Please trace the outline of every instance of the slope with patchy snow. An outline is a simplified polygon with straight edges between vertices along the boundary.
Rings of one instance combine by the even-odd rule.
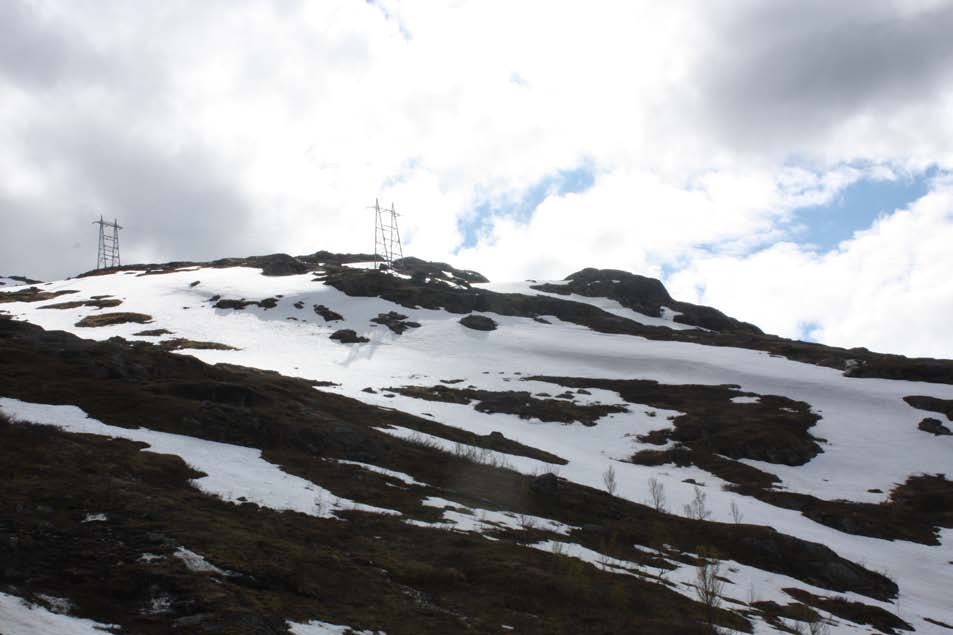
[[[660,447],[637,438],[664,426],[681,412],[626,402],[615,391],[595,389],[571,395],[577,405],[624,403],[628,411],[606,415],[593,426],[549,422],[502,412],[481,412],[470,404],[422,400],[387,389],[399,386],[461,385],[495,393],[518,391],[547,395],[562,389],[544,381],[525,379],[531,375],[609,379],[648,379],[669,385],[734,385],[745,394],[782,396],[807,403],[820,418],[811,432],[824,450],[804,465],[787,465],[743,459],[744,463],[779,476],[778,489],[822,499],[882,503],[892,488],[916,474],[947,473],[953,453],[953,437],[932,437],[916,427],[925,414],[902,400],[910,394],[953,400],[953,386],[905,381],[851,378],[834,369],[800,363],[758,351],[602,333],[543,314],[540,320],[486,313],[499,327],[486,333],[461,326],[460,315],[433,309],[410,309],[376,297],[351,297],[307,274],[272,277],[250,267],[191,268],[155,276],[129,271],[51,283],[43,291],[76,290],[65,299],[85,300],[105,296],[122,301],[116,308],[98,310],[85,306],[45,308],[50,302],[19,302],[2,305],[13,318],[99,340],[121,337],[131,341],[186,341],[184,352],[210,363],[238,364],[338,384],[327,389],[374,405],[397,409],[481,435],[502,432],[507,438],[568,460],[558,475],[580,484],[602,489],[610,465],[616,476],[615,496],[642,503],[650,498],[650,478],[663,484],[671,511],[690,504],[701,482],[712,519],[731,523],[734,507],[746,523],[771,526],[784,533],[827,545],[842,556],[887,574],[900,586],[901,605],[846,593],[846,597],[898,613],[919,632],[939,632],[932,620],[953,624],[953,609],[948,592],[953,585],[953,530],[940,530],[938,546],[848,534],[791,511],[724,489],[727,482],[698,467],[636,465],[628,460],[636,451]],[[209,475],[195,484],[228,500],[240,495],[270,507],[315,513],[313,499],[320,487],[287,474],[252,476],[255,465],[268,466],[253,449],[206,448],[207,441],[184,441],[159,432],[114,428],[86,419],[77,410],[58,411],[2,399],[0,407],[13,415],[74,430],[141,440],[163,452],[177,454]],[[801,588],[821,596],[831,592],[732,562],[725,562],[726,595],[744,603],[752,588],[761,600],[789,601],[782,588]],[[643,324],[683,330],[693,327],[637,313],[612,300],[572,296],[576,300]],[[83,327],[80,320],[118,312],[148,315],[149,322]],[[498,459],[519,472],[536,475],[553,467],[539,460],[502,453]],[[398,334],[370,320],[392,310],[421,325]],[[364,344],[343,345],[328,338],[337,329],[351,329],[370,340]],[[530,283],[483,285],[490,291],[535,295]],[[691,596],[692,568],[680,565],[671,576]],[[831,618],[831,633],[868,632],[844,619]],[[258,301],[272,301],[237,309],[214,307],[222,299]],[[387,433],[426,442],[421,433],[389,427]],[[577,545],[569,553],[598,563],[599,556]],[[343,318],[328,322],[313,309],[323,305]],[[781,632],[767,622],[757,622],[757,632]],[[506,517],[484,514],[484,523],[507,523]],[[627,565],[606,559],[600,564],[623,571]],[[452,444],[433,436],[429,441],[453,451]],[[230,350],[207,349],[207,343],[226,345]],[[748,396],[735,403],[755,403],[758,396]]]

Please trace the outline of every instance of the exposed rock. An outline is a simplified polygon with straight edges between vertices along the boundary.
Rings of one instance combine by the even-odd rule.
[[[406,320],[408,316],[392,311],[385,313],[380,313],[377,317],[370,320],[371,322],[387,326],[393,332],[397,334],[401,334],[409,328],[420,328],[420,323]]]
[[[472,314],[460,319],[459,323],[473,330],[486,331],[491,331],[497,329],[497,323],[492,319],[485,316]]]
[[[172,334],[172,332],[166,329],[162,328],[160,329],[155,329],[140,331],[133,334],[134,336],[145,337],[157,337],[165,335]]]
[[[373,254],[366,254],[334,253],[322,250],[309,255],[301,256],[296,257],[298,260],[309,264],[318,265],[340,265],[364,262],[374,262],[380,258]]]
[[[414,282],[423,284],[427,279],[444,281],[467,288],[473,283],[485,283],[490,281],[477,271],[455,269],[447,263],[437,262],[429,262],[413,257],[407,257],[393,261],[393,268],[398,272],[411,275]]]
[[[912,626],[892,613],[882,608],[842,598],[832,598],[813,594],[805,590],[796,588],[784,588],[783,591],[803,603],[832,614],[842,619],[861,625],[869,625],[880,631],[892,635],[897,635],[897,630],[913,631]]]
[[[913,407],[918,409],[942,414],[946,416],[949,420],[953,421],[953,400],[947,400],[929,396],[915,395],[904,397],[904,401]]]
[[[72,309],[82,307],[98,308],[99,309],[116,307],[122,304],[121,300],[114,298],[94,298],[94,299],[83,301],[70,301],[51,304],[42,306],[37,308],[44,309],[57,309],[61,310]]]
[[[565,284],[544,284],[531,287],[541,291],[566,295],[576,294],[588,297],[603,297],[611,299],[630,309],[651,317],[662,317],[664,307],[681,313],[674,318],[675,322],[696,326],[720,332],[741,332],[762,334],[756,326],[733,319],[715,309],[674,300],[659,280],[633,274],[619,270],[587,268],[567,276]]]
[[[265,256],[246,258],[247,266],[261,267],[263,276],[283,276],[303,274],[308,272],[310,268],[307,264],[287,254],[280,253]]]
[[[140,313],[124,312],[119,312],[115,313],[108,313],[85,317],[75,324],[76,327],[100,327],[128,323],[146,324],[153,320],[152,316]]]
[[[12,275],[10,276],[4,276],[7,278],[23,284],[31,284],[29,285],[42,284],[43,281],[31,279],[24,276]]]
[[[257,306],[266,310],[277,307],[278,302],[278,298],[268,298],[258,301],[251,301],[243,299],[238,300],[232,299],[218,299],[212,308],[221,309],[242,310],[249,306]],[[217,298],[215,295],[210,301]]]
[[[601,404],[580,404],[554,399],[539,399],[524,391],[495,391],[470,388],[453,388],[440,384],[432,386],[405,386],[388,389],[405,396],[448,403],[467,404],[476,401],[475,409],[480,412],[514,414],[523,419],[537,418],[542,421],[567,423],[578,422],[593,427],[598,419],[609,414],[626,412],[625,406]]]
[[[928,417],[922,420],[918,425],[918,429],[938,436],[951,435],[953,432],[948,427],[944,425],[937,419]]]
[[[49,300],[67,294],[78,293],[78,290],[63,290],[54,292],[44,291],[36,287],[30,287],[25,289],[18,288],[14,291],[0,293],[0,303],[25,302],[36,302]]]
[[[316,314],[324,318],[325,322],[344,320],[342,315],[330,309],[324,305],[314,305],[313,309]]]
[[[673,428],[656,430],[640,437],[641,441],[661,444],[671,440],[704,454],[716,454],[733,459],[750,459],[788,465],[803,465],[823,450],[809,431],[819,418],[807,403],[772,395],[763,395],[756,403],[735,403],[731,399],[746,395],[735,386],[670,385],[648,380],[616,380],[536,376],[526,379],[552,383],[568,388],[595,388],[615,391],[628,403],[684,412],[673,419]]]
[[[367,337],[359,336],[353,329],[341,329],[334,332],[330,337],[330,339],[338,341],[342,343],[366,343],[370,341]]]
[[[533,479],[530,485],[530,489],[535,493],[545,496],[554,496],[558,494],[559,486],[559,481],[557,476],[552,473],[545,473]]]
[[[235,347],[216,342],[202,341],[198,341],[182,338],[175,338],[161,342],[157,345],[163,349],[168,351],[172,351],[188,349],[201,350],[240,350]]]

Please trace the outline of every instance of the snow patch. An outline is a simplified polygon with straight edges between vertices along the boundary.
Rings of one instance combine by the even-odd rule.
[[[204,472],[206,476],[191,480],[192,484],[200,490],[236,504],[251,502],[279,511],[295,511],[323,518],[337,518],[334,513],[344,510],[355,510],[376,513],[400,515],[396,511],[366,505],[340,497],[309,481],[282,471],[280,467],[262,459],[260,450],[142,428],[131,429],[108,425],[88,417],[82,409],[74,406],[35,404],[7,398],[0,398],[0,409],[13,419],[54,426],[70,432],[92,434],[116,438],[123,438],[148,444],[152,452],[177,455],[194,469]]]
[[[496,529],[529,530],[534,529],[568,536],[576,527],[543,517],[506,511],[496,511],[464,506],[456,502],[438,497],[428,497],[422,501],[422,505],[443,509],[443,523],[425,523],[419,520],[412,523],[423,526],[431,526],[481,534]]]
[[[371,464],[341,459],[337,459],[337,463],[355,466],[396,479],[409,485],[427,486],[429,484],[423,483],[404,473],[392,470]]]
[[[181,560],[190,571],[202,573],[213,573],[223,575],[228,575],[225,571],[208,562],[204,557],[184,547],[180,546],[173,555],[177,558]]]
[[[0,592],[0,625],[3,635],[103,635],[103,633],[118,632],[118,626],[96,622],[91,620],[62,615],[26,601],[16,596]]]
[[[386,635],[385,631],[355,630],[349,626],[337,625],[317,620],[306,623],[297,623],[289,621],[287,623],[290,632],[295,635]]]

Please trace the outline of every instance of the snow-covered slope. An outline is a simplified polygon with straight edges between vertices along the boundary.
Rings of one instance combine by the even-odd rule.
[[[61,295],[50,300],[0,304],[12,318],[102,341],[114,338],[168,345],[209,363],[226,362],[334,384],[320,388],[374,405],[395,409],[480,435],[502,433],[506,438],[567,460],[557,471],[562,479],[604,490],[609,467],[615,475],[614,496],[640,503],[650,500],[652,485],[662,484],[671,512],[689,506],[701,490],[711,520],[770,526],[785,534],[826,545],[839,555],[893,579],[899,587],[899,600],[878,600],[853,593],[842,594],[736,562],[724,561],[725,596],[742,605],[752,600],[790,602],[785,587],[865,603],[898,615],[918,632],[943,632],[937,622],[953,624],[953,529],[940,529],[936,545],[849,533],[810,519],[799,511],[726,489],[731,483],[696,465],[639,465],[629,460],[640,451],[673,448],[646,440],[648,433],[669,426],[682,410],[626,401],[618,391],[602,388],[574,391],[567,400],[581,406],[622,406],[626,410],[602,415],[590,426],[474,408],[471,398],[454,402],[418,398],[411,388],[430,389],[437,386],[495,393],[524,390],[541,399],[566,389],[541,377],[610,380],[653,380],[667,386],[736,385],[734,403],[755,407],[761,396],[778,396],[805,403],[819,418],[810,432],[823,450],[804,464],[790,465],[741,457],[740,462],[780,477],[774,490],[808,495],[821,501],[886,502],[892,489],[914,475],[948,473],[953,459],[953,437],[929,435],[917,427],[927,413],[908,404],[903,397],[918,395],[953,401],[953,385],[849,377],[837,369],[792,361],[763,351],[599,332],[549,314],[522,318],[481,311],[498,325],[491,331],[472,330],[459,322],[462,315],[439,309],[411,309],[378,297],[353,297],[315,278],[314,273],[266,277],[258,267],[187,267],[157,276],[134,270],[54,282],[42,291]],[[682,331],[695,328],[672,321],[673,311],[656,317],[638,313],[606,298],[556,295],[533,290],[534,282],[474,285],[491,292],[553,297],[584,303],[640,324]],[[225,488],[212,465],[191,457],[196,448],[162,433],[141,430],[119,435],[151,444],[156,452],[173,453],[209,475],[195,485],[220,491]],[[12,416],[76,431],[83,414],[1,399],[0,409]],[[483,456],[531,476],[552,470],[552,465],[538,459],[495,451]],[[673,561],[670,576],[680,594],[695,598],[695,567]],[[389,427],[386,433],[459,451],[461,446],[405,428]],[[867,633],[867,628],[822,611],[832,633]],[[418,323],[399,334],[372,319],[391,311],[405,316],[402,321]],[[83,320],[116,313],[140,314],[138,321],[83,327]],[[432,526],[482,531],[480,523],[466,523],[448,506],[443,519]],[[600,555],[567,540],[563,552],[599,564]],[[368,342],[345,345],[328,337],[339,329],[352,329]],[[116,429],[90,421],[83,432],[116,436]],[[777,626],[752,615],[756,632],[782,632]],[[288,501],[295,495],[320,485],[288,482]],[[215,308],[223,300],[264,301],[239,308]],[[623,576],[637,564],[613,561],[614,570]],[[315,308],[325,307],[342,318],[328,322]],[[226,500],[252,488],[236,481]],[[243,460],[235,453],[235,461],[222,459],[222,470]],[[275,507],[299,509],[301,504],[284,502]],[[555,546],[544,540],[539,547],[551,552]]]

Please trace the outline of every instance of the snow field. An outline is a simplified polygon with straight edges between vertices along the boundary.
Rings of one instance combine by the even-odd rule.
[[[0,625],[3,635],[104,635],[104,633],[116,633],[118,627],[89,620],[56,613],[38,605],[31,604],[16,596],[0,592]]]

